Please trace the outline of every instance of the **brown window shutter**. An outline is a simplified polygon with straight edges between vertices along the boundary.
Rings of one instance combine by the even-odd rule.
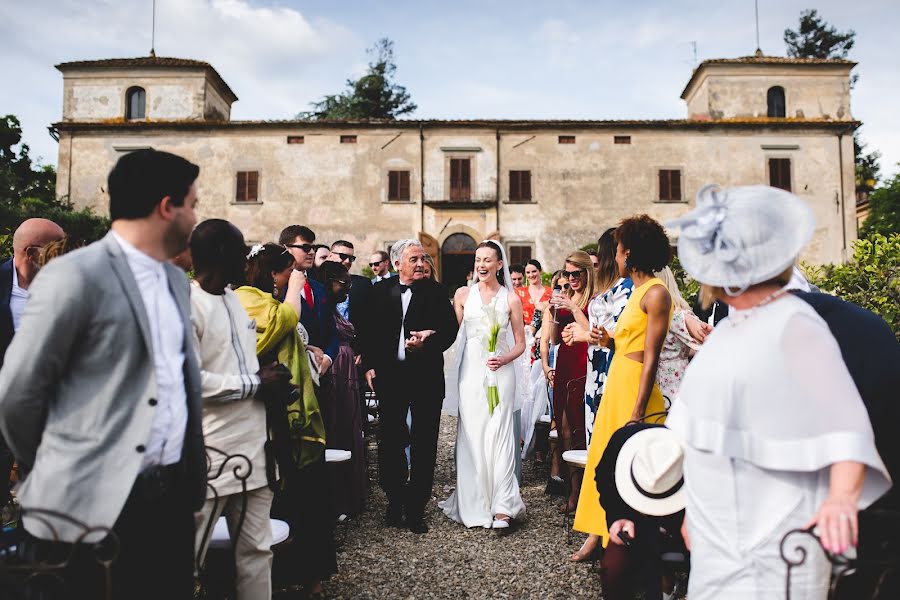
[[[574,135],[559,135],[558,138],[558,144],[575,144],[576,138]]]
[[[531,247],[526,245],[510,245],[509,250],[510,264],[524,264],[531,260]]]
[[[410,188],[410,171],[398,171],[398,200],[408,201],[411,199]]]
[[[521,180],[521,200],[526,201],[531,201],[532,197],[531,190],[531,171],[522,171],[520,176]],[[530,261],[530,255],[529,258]]]
[[[670,173],[670,199],[673,200],[679,201],[682,199],[681,190],[681,172],[677,170],[672,170]]]
[[[253,171],[247,173],[247,201],[258,201],[258,178],[259,174],[258,171]]]
[[[791,163],[790,159],[780,158],[771,158],[769,161],[769,183],[772,187],[776,187],[787,191],[791,191]]]
[[[462,199],[467,200],[471,199],[470,165],[470,159],[463,159],[461,164]]]
[[[235,202],[245,202],[247,199],[247,172],[237,172],[237,180]]]
[[[509,171],[509,201],[520,201],[521,199],[520,177],[521,171]]]
[[[389,181],[388,200],[399,200],[399,190],[398,171],[388,171]]]
[[[659,200],[669,200],[669,182],[668,171],[664,170],[659,170]]]

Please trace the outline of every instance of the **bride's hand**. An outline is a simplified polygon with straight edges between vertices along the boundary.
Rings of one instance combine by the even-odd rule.
[[[502,357],[498,356],[496,357],[492,357],[487,359],[486,365],[489,370],[493,371],[497,371],[498,369],[506,364]]]

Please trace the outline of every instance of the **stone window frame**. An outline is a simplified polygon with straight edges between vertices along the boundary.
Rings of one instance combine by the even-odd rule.
[[[534,195],[534,184],[533,169],[529,168],[511,168],[507,170],[507,177],[506,204],[535,204]],[[512,181],[514,172],[519,173],[528,173],[527,177],[528,181],[528,191],[527,198],[522,198],[514,199],[512,196]],[[520,179],[523,176],[519,175]]]
[[[389,167],[385,169],[386,193],[384,203],[391,204],[409,204],[414,203],[412,192],[413,172],[411,168],[403,168]],[[390,180],[392,172],[407,173],[408,185],[408,197],[392,199],[390,196]]]
[[[470,149],[472,150],[444,150],[444,192],[440,200],[451,201],[451,181],[452,177],[451,168],[451,161],[457,159],[465,159],[469,161],[469,200],[454,200],[461,202],[473,202],[477,201],[477,194],[479,189],[476,183],[478,180],[478,169],[476,157],[479,150]]]

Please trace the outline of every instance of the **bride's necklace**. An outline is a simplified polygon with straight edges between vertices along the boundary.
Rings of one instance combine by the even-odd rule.
[[[741,310],[736,314],[731,315],[722,323],[734,327],[744,322],[757,313],[759,309],[767,305],[788,292],[788,288],[780,288],[764,298],[758,303],[747,309]]]

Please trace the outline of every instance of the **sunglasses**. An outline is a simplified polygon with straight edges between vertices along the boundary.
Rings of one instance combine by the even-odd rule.
[[[572,279],[579,279],[585,274],[585,270],[569,271],[567,270],[563,272],[565,278]]]
[[[306,253],[310,253],[313,248],[313,244],[288,244],[284,246],[287,248],[293,248],[300,249]]]
[[[357,257],[353,255],[337,252],[333,253],[340,257],[341,261],[348,261],[352,264],[356,259]]]
[[[386,259],[381,261],[375,262],[371,262],[370,261],[369,266],[374,268],[375,267],[385,262],[388,262],[388,259]]]

